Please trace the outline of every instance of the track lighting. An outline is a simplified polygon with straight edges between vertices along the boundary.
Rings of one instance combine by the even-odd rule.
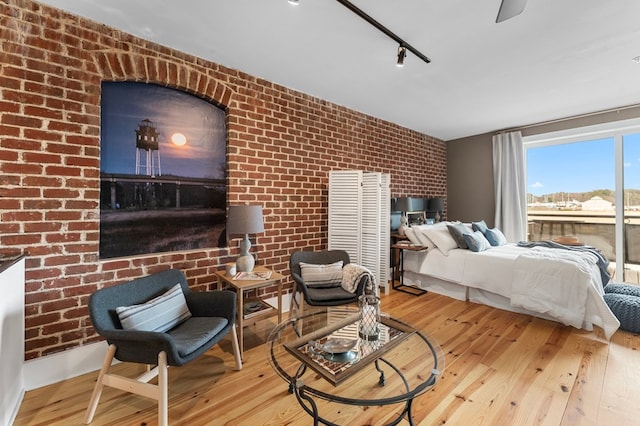
[[[344,6],[390,38],[399,43],[397,66],[402,67],[404,63],[404,59],[406,56],[406,51],[408,50],[426,63],[431,63],[430,59],[411,45],[398,36],[362,10],[347,0],[335,0]],[[299,5],[299,0],[287,0],[291,5]]]
[[[404,60],[406,56],[406,49],[403,45],[399,45],[398,49],[397,58],[397,64],[396,62],[397,67],[403,67],[404,65]]]
[[[426,63],[430,62],[429,58],[412,46],[376,20],[347,0],[335,0],[344,6],[380,31],[400,45],[404,52],[403,60],[407,50],[411,52]],[[398,52],[398,66],[402,66],[402,62],[400,59],[400,52]]]

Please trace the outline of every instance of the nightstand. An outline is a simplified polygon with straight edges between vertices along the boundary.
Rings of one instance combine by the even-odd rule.
[[[418,296],[427,293],[427,291],[414,286],[408,286],[403,284],[404,278],[403,279],[404,267],[404,250],[417,251],[424,251],[428,250],[428,247],[415,245],[403,240],[402,242],[398,242],[392,245],[391,248],[398,253],[399,257],[398,261],[394,263],[392,271],[392,289]],[[398,284],[396,284],[396,277],[398,277]]]

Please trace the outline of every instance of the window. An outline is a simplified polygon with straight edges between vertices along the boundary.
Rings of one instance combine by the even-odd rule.
[[[640,120],[635,119],[527,137],[523,138],[525,149],[527,172],[528,233],[530,240],[553,239],[593,246],[599,249],[612,263],[617,281],[640,283]]]

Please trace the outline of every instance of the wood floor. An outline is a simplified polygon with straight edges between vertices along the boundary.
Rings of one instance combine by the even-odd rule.
[[[391,295],[382,297],[382,309],[409,322],[433,336],[443,348],[446,360],[445,373],[435,388],[415,400],[413,405],[415,425],[624,425],[640,424],[640,336],[618,330],[609,343],[600,331],[586,332],[552,322],[431,294],[418,297],[393,291]],[[311,425],[311,419],[299,406],[294,396],[287,393],[287,386],[269,365],[264,341],[271,323],[267,320],[245,329],[244,368],[234,372],[231,345],[227,340],[196,361],[184,367],[169,369],[169,421],[173,425]],[[14,425],[78,425],[82,423],[97,373],[92,373],[27,392]],[[93,425],[157,425],[156,402],[106,387],[97,410]],[[379,425],[389,421],[398,411],[398,407],[351,407],[331,404],[320,406],[321,412],[339,424],[360,425]],[[142,370],[136,365],[120,364],[114,368],[132,374]]]

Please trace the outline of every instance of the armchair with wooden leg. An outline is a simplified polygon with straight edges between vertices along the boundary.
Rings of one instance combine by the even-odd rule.
[[[348,252],[341,250],[329,250],[325,251],[298,251],[291,254],[290,261],[290,270],[295,284],[292,296],[290,314],[302,314],[304,304],[312,306],[337,306],[357,303],[359,296],[364,294],[367,281],[367,277],[363,276],[357,284],[354,292],[347,291],[341,285],[341,268],[350,263],[350,258]]]
[[[95,414],[103,387],[108,386],[150,398],[158,401],[158,425],[168,425],[168,366],[182,366],[194,360],[211,348],[230,332],[235,360],[235,370],[242,368],[235,326],[236,314],[236,294],[229,291],[194,292],[189,289],[184,273],[178,270],[170,269],[149,276],[111,287],[101,289],[91,295],[88,303],[90,318],[97,333],[106,339],[109,346],[86,413],[85,423],[91,423]],[[113,358],[126,362],[146,364],[154,367],[137,378],[129,378],[109,373]],[[158,385],[147,383],[157,375]]]

